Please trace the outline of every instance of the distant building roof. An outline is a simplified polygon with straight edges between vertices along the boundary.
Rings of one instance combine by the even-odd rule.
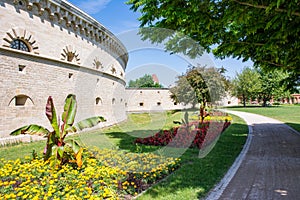
[[[156,74],[152,74],[152,78],[154,82],[155,83],[159,83],[159,80]]]

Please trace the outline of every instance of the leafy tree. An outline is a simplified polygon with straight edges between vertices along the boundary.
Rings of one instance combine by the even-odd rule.
[[[90,128],[105,120],[102,116],[98,116],[89,118],[81,121],[75,124],[74,123],[75,116],[77,111],[77,102],[74,94],[69,94],[65,100],[64,111],[61,118],[63,122],[60,122],[55,109],[52,97],[50,95],[47,101],[46,108],[46,115],[53,129],[53,132],[41,126],[33,124],[22,127],[12,132],[11,135],[27,134],[31,134],[44,135],[47,139],[46,145],[44,153],[44,159],[45,161],[49,159],[54,166],[60,166],[66,163],[71,162],[75,162],[80,168],[82,165],[82,155],[83,149],[76,140],[72,139],[65,139],[68,134],[76,132],[82,130],[86,128]]]
[[[236,75],[235,79],[233,81],[233,94],[242,99],[243,105],[245,108],[247,99],[254,97],[261,91],[261,84],[260,75],[257,70],[256,70],[248,67],[244,68],[242,72]]]
[[[226,70],[223,66],[219,68],[217,68],[217,70],[219,73],[221,77],[219,78],[221,78],[221,82],[223,83],[225,91],[228,93],[231,93],[232,89],[232,87],[233,87],[229,77],[226,77],[225,74],[227,72],[227,68]]]
[[[185,76],[186,75],[182,75],[177,77],[177,81],[174,83],[177,85],[171,88],[170,89],[171,96],[170,96],[173,100],[174,102],[178,103],[182,103],[185,105],[192,104],[193,108],[195,107],[198,102],[196,96],[195,92],[192,87],[189,83]]]
[[[287,78],[288,74],[283,72],[280,70],[269,71],[267,72],[263,70],[259,70],[261,85],[260,91],[259,94],[259,98],[263,100],[263,107],[267,106],[267,102],[271,100],[273,98],[280,98],[284,97],[285,98],[290,96],[290,92],[289,91],[283,83],[284,79]]]
[[[215,56],[222,58],[229,56],[245,60],[251,59],[256,65],[266,69],[279,68],[296,72],[299,76],[300,58],[300,21],[300,1],[269,0],[261,1],[255,0],[251,1],[241,0],[205,0],[201,1],[197,0],[128,0],[127,4],[129,4],[134,12],[139,11],[142,15],[139,19],[141,27],[152,27],[149,29],[140,29],[144,39],[148,39],[156,43],[165,42],[165,48],[173,53],[180,52],[194,57],[203,52],[203,50],[210,51],[213,45],[219,45],[214,51]],[[157,28],[166,28],[165,32]]]
[[[228,81],[224,75],[223,74],[224,69],[221,68],[219,69],[212,67],[204,67],[198,66],[197,69],[199,72],[203,77],[207,85],[209,90],[210,100],[211,103],[216,103],[216,102],[221,100],[221,99],[229,88]]]
[[[163,88],[163,86],[161,84],[154,82],[152,76],[148,74],[145,74],[144,76],[135,80],[130,80],[129,82],[129,86],[127,87],[132,88]]]
[[[203,67],[197,66],[199,67],[192,67],[188,68],[186,74],[179,76],[175,86],[170,89],[171,94],[171,98],[176,102],[184,103],[185,105],[192,104],[194,108],[197,103],[200,103],[200,113],[202,120],[205,115],[204,110],[207,102],[215,102],[219,100],[224,93],[224,87],[221,80],[221,76],[217,69],[213,68],[209,68]]]
[[[254,99],[259,99],[263,101],[262,106],[267,106],[267,102],[272,99],[287,98],[291,95],[290,91],[285,83],[285,81],[289,75],[288,73],[281,71],[283,70],[278,70],[266,71],[262,69],[252,69],[248,67],[243,69],[243,70],[239,75],[238,73],[236,77],[233,82],[234,89],[232,93],[242,99],[244,107],[246,106],[246,101],[251,98]]]

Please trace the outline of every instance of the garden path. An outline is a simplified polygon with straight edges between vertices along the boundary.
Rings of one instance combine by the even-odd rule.
[[[248,138],[243,150],[240,155],[236,160],[234,164],[222,180],[207,197],[208,200],[214,199],[227,200],[260,200],[289,199],[294,200],[300,198],[300,133],[281,122],[277,120],[259,115],[249,113],[234,111],[225,111],[236,115],[244,119],[247,123],[249,127],[249,133]]]

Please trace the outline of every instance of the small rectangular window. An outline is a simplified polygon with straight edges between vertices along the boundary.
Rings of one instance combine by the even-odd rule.
[[[160,106],[161,104],[161,102],[157,102],[157,106]]]
[[[69,80],[73,80],[73,73],[69,73],[68,76]]]
[[[18,67],[18,71],[24,73],[25,71],[25,67],[27,66],[23,65],[19,65]]]
[[[143,107],[141,106],[144,106],[144,104],[145,103],[141,102],[140,101],[139,106]]]

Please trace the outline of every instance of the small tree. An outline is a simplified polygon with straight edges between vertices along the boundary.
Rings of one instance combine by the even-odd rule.
[[[192,87],[187,80],[185,75],[180,75],[182,76],[178,76],[176,82],[176,86],[170,88],[170,91],[171,95],[170,96],[173,101],[177,103],[182,103],[185,105],[192,104],[193,109],[194,108],[198,102],[196,96],[195,92]]]
[[[242,99],[243,105],[245,108],[246,106],[246,102],[250,97],[254,97],[255,96],[260,92],[261,88],[261,84],[260,75],[257,71],[257,70],[247,67],[245,68],[244,68],[242,72],[236,75],[235,79],[233,81],[233,94]]]
[[[265,72],[267,71],[261,70],[259,71],[261,83],[261,88],[259,93],[259,97],[263,100],[263,107],[267,106],[267,101],[269,101],[273,98],[276,98],[289,96],[289,91],[286,87],[286,85],[282,82],[288,77],[288,73],[281,71],[283,70],[276,70]]]
[[[205,107],[208,102],[214,101],[218,101],[224,93],[222,81],[220,73],[214,68],[209,68],[203,67],[197,66],[199,67],[189,67],[185,75],[179,76],[175,86],[170,89],[171,94],[171,98],[176,102],[184,103],[186,105],[190,103],[194,106],[198,103],[200,104],[200,116],[202,121],[205,116]]]
[[[55,166],[60,166],[66,163],[71,162],[76,162],[78,167],[81,167],[82,163],[82,155],[83,149],[76,140],[70,139],[65,139],[67,135],[71,132],[73,133],[88,128],[92,127],[105,120],[102,116],[98,116],[89,118],[81,121],[75,124],[74,125],[74,121],[77,109],[77,104],[75,95],[69,94],[65,100],[64,111],[61,118],[63,122],[60,122],[57,116],[52,97],[49,95],[46,106],[46,115],[51,124],[53,131],[49,131],[49,130],[41,126],[33,124],[22,127],[12,132],[11,135],[28,134],[33,134],[44,135],[47,139],[46,146],[44,152],[44,161],[50,159]]]
[[[135,80],[130,80],[128,84],[128,87],[131,88],[162,88],[164,87],[160,84],[156,82],[155,83],[151,75],[147,74],[144,75],[144,76]]]

